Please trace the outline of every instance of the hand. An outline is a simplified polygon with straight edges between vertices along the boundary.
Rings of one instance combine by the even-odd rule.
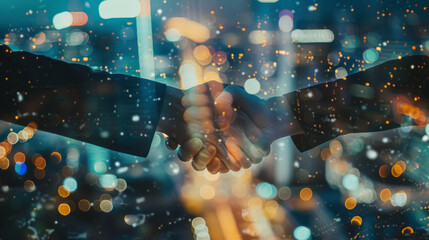
[[[230,170],[237,171],[242,167],[246,168],[250,167],[251,163],[257,163],[261,161],[263,155],[245,136],[243,125],[249,129],[256,128],[244,114],[239,115],[235,123],[223,131],[219,131],[213,120],[214,103],[213,99],[217,97],[223,90],[223,84],[216,82],[209,82],[186,91],[182,98],[182,106],[185,108],[176,112],[183,112],[183,121],[178,119],[181,114],[175,114],[176,117],[168,118],[169,121],[174,120],[168,124],[160,124],[171,129],[171,134],[166,145],[175,150],[179,142],[181,146],[177,154],[181,160],[186,161],[193,159],[192,166],[197,170],[202,170],[206,168],[212,173],[221,172],[226,172]],[[175,109],[175,104],[168,103],[168,107]]]
[[[298,123],[293,117],[292,111],[289,109],[289,105],[283,97],[275,97],[265,100],[253,95],[247,93],[242,87],[231,85],[226,87],[224,91],[216,98],[215,104],[217,123],[221,130],[228,129],[236,120],[238,115],[243,114],[247,116],[253,124],[252,126],[247,122],[241,125],[248,139],[265,155],[269,150],[272,142],[279,138],[296,134],[303,132]]]

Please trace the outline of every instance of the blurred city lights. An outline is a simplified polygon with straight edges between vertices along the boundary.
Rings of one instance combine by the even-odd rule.
[[[363,54],[363,58],[365,61],[366,62],[370,64],[374,63],[378,60],[379,56],[379,54],[377,50],[372,48],[365,50]]]
[[[245,91],[249,93],[250,94],[256,94],[260,92],[261,86],[258,80],[254,78],[250,78],[245,81],[244,86]]]
[[[293,236],[298,240],[305,240],[310,239],[311,235],[311,231],[308,227],[304,226],[298,226],[293,232]]]
[[[59,30],[70,27],[72,25],[73,21],[73,17],[71,13],[67,11],[65,11],[55,15],[53,18],[53,24],[55,28],[55,29]]]
[[[99,8],[98,7],[100,17],[104,19],[117,18],[134,18],[138,16],[140,14],[141,8],[140,2],[137,0],[105,0],[100,3]]]
[[[64,188],[68,191],[70,192],[74,192],[77,188],[77,181],[72,177],[68,177],[64,179],[63,184]]]
[[[391,204],[394,206],[400,207],[404,207],[406,204],[408,200],[407,194],[405,192],[401,191],[392,195],[390,201],[391,199]]]
[[[65,203],[61,203],[58,207],[58,211],[61,215],[66,216],[71,212],[71,209],[69,205]]]
[[[294,41],[300,43],[328,43],[333,42],[335,38],[334,34],[331,30],[327,29],[317,29],[307,30],[297,29],[293,31],[292,30],[291,36]]]
[[[24,175],[27,171],[27,167],[25,163],[23,162],[16,162],[15,166],[15,170],[17,174],[22,175]]]
[[[356,175],[352,174],[348,174],[344,176],[342,182],[343,187],[347,189],[348,190],[354,190],[358,188],[359,184],[359,179]]]
[[[167,30],[172,29],[176,29],[179,33],[180,31],[180,35],[190,39],[191,40],[198,43],[202,43],[206,41],[210,38],[210,32],[208,28],[200,23],[184,18],[176,17],[169,19],[166,24],[165,27]]]
[[[256,186],[256,190],[257,194],[263,198],[269,199],[274,198],[277,194],[277,188],[273,185],[266,182],[261,182]]]
[[[117,184],[117,177],[115,175],[111,174],[104,174],[99,177],[99,182],[102,187],[106,189],[112,189],[116,188]]]

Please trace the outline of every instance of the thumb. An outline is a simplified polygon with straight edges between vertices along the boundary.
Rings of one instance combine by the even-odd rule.
[[[221,130],[226,130],[235,119],[235,112],[233,106],[233,101],[234,99],[233,94],[227,91],[224,91],[216,98],[214,106],[215,114],[215,118],[216,122]]]
[[[254,95],[247,93],[242,87],[233,85],[228,85],[225,89],[218,97],[215,101],[215,111],[219,127],[222,129],[222,126],[228,126],[235,120],[236,114],[235,108],[243,112],[259,127],[263,126],[266,122],[268,114],[264,100]]]

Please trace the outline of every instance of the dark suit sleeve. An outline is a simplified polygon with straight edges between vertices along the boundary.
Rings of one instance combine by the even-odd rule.
[[[0,80],[1,84],[0,99],[0,119],[8,122],[25,126],[31,122],[36,123],[39,130],[47,131],[117,151],[145,157],[148,153],[153,136],[157,126],[166,86],[155,82],[130,76],[94,71],[84,65],[71,64],[26,52],[13,52],[6,46],[0,46]]]
[[[291,137],[299,151],[306,151],[338,136],[350,133],[382,131],[400,127],[403,123],[416,125],[426,123],[429,116],[427,109],[429,105],[429,56],[409,56],[401,59],[389,61],[365,71],[351,75],[346,78],[289,93],[284,96],[290,104],[292,111],[303,129],[304,133]],[[411,121],[406,122],[406,114]]]

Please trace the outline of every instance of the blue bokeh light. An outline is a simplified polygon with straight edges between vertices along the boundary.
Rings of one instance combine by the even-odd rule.
[[[70,192],[74,192],[77,188],[77,182],[74,178],[70,177],[68,177],[64,179],[63,184],[66,190]]]
[[[260,197],[269,199],[274,198],[277,194],[277,188],[273,185],[266,182],[262,182],[257,185],[256,190],[257,193]]]
[[[354,190],[358,188],[359,184],[359,179],[356,175],[352,174],[348,174],[346,175],[345,175],[342,181],[343,186],[348,190]]]
[[[17,162],[15,166],[15,170],[17,174],[22,175],[24,175],[27,171],[27,167],[25,163],[23,162]]]
[[[311,235],[311,231],[308,227],[304,226],[298,226],[294,231],[293,233],[294,237],[298,240],[305,240],[309,239]]]
[[[100,185],[104,188],[115,188],[117,185],[117,177],[115,175],[111,174],[104,174],[100,176],[99,181]]]

